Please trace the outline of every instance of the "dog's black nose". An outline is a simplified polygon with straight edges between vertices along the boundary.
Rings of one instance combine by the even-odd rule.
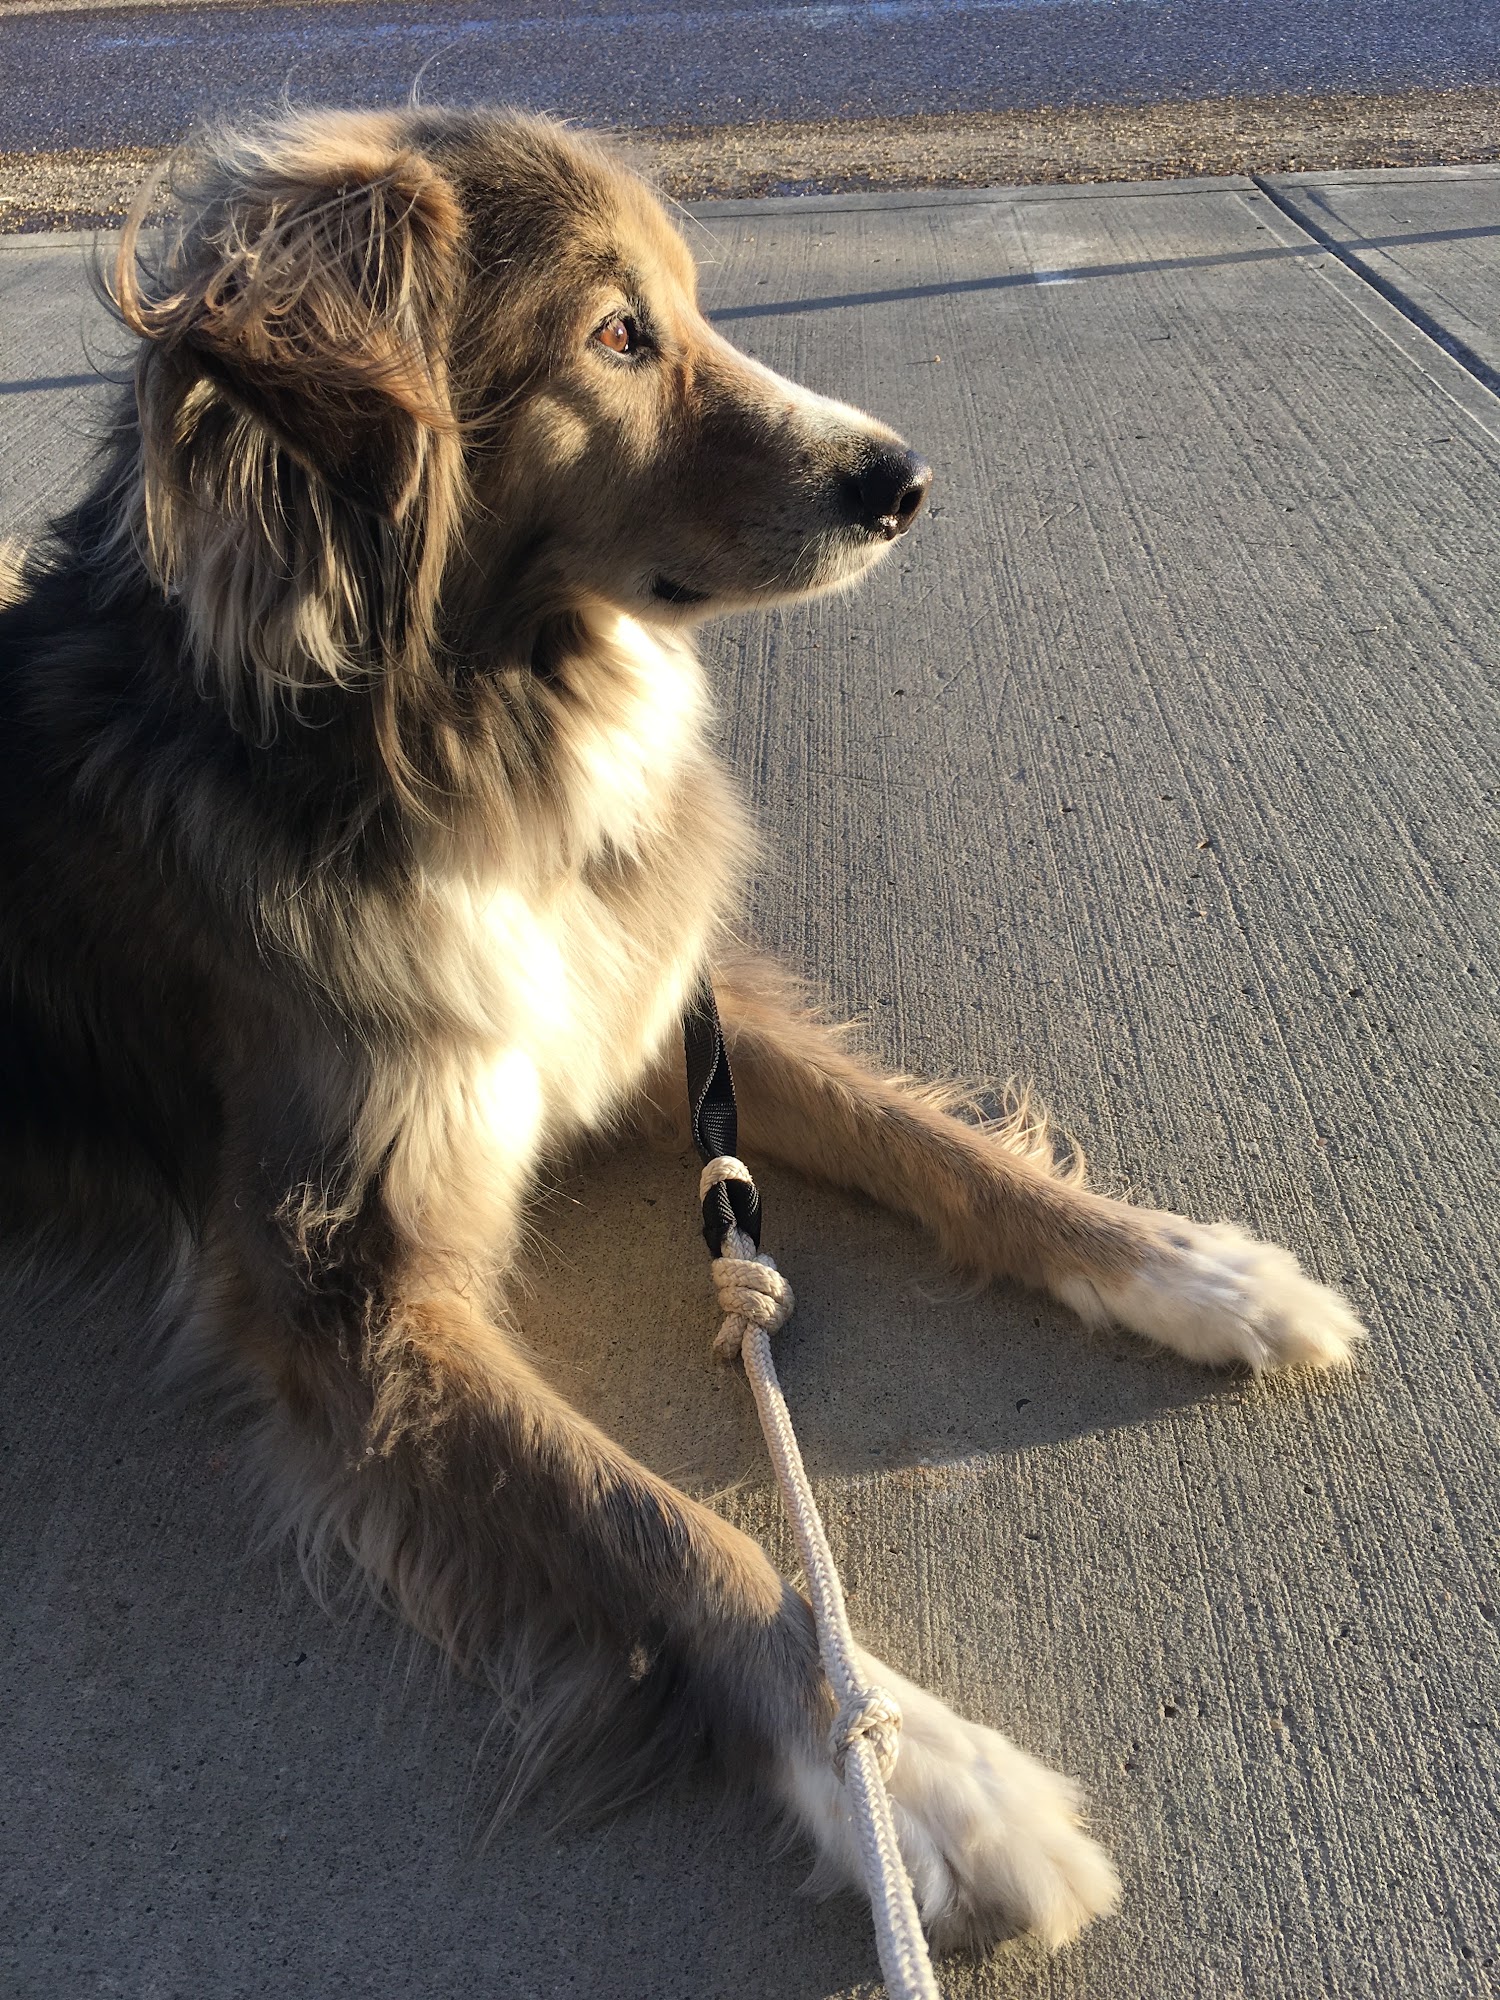
[[[859,522],[872,534],[892,539],[906,531],[915,519],[925,501],[932,482],[932,469],[914,453],[900,448],[888,448],[878,453],[851,481],[851,496]]]

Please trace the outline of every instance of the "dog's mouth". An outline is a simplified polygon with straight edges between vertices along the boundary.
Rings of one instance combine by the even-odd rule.
[[[707,590],[687,583],[663,571],[653,573],[646,588],[652,603],[688,612],[744,606],[806,598],[855,582],[891,550],[894,537],[855,524],[827,528],[804,543],[795,562],[783,571],[748,575]]]
[[[691,606],[706,603],[709,599],[709,594],[678,582],[662,574],[657,574],[651,585],[651,595],[655,601],[680,606]]]

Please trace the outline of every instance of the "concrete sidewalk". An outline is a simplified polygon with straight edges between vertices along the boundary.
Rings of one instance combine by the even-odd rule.
[[[909,1068],[1031,1076],[1090,1147],[1097,1180],[1152,1204],[1245,1219],[1349,1291],[1373,1330],[1360,1371],[1343,1381],[1258,1383],[1199,1373],[1008,1292],[944,1303],[917,1240],[864,1209],[768,1176],[770,1241],[799,1290],[784,1374],[862,1628],[892,1661],[1082,1779],[1128,1885],[1124,1910],[1050,1965],[1027,1946],[943,1968],[945,1994],[1131,2000],[1431,2000],[1500,1986],[1500,1599],[1496,839],[1500,641],[1500,175],[1416,174],[721,205],[694,232],[724,330],[773,364],[890,418],[939,468],[932,515],[863,594],[714,635],[728,750],[756,797],[775,859],[756,889],[759,925]],[[486,1710],[378,1625],[351,1631],[313,1610],[287,1562],[249,1557],[229,1423],[143,1394],[124,1316],[22,1308],[8,1366],[3,1460],[0,1990],[38,2000],[88,1996],[605,1996],[607,2000],[828,2000],[878,1991],[864,1910],[797,1899],[800,1866],[696,1792],[563,1836],[533,1814],[476,1853]],[[569,1392],[650,1461],[704,1489],[787,1559],[747,1395],[708,1362],[711,1319],[685,1161],[605,1169],[552,1204],[531,1332]],[[111,337],[84,297],[76,243],[0,242],[0,526],[25,526],[73,483],[98,395],[77,381]],[[629,1227],[643,1268],[601,1299],[594,1257]]]

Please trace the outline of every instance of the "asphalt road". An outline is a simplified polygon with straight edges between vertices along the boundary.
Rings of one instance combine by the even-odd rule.
[[[371,104],[403,99],[418,79],[433,98],[506,100],[614,126],[715,125],[764,118],[806,120],[1338,90],[1387,91],[1500,82],[1500,6],[1488,0],[1194,0],[1032,0],[854,0],[851,4],[750,4],[748,0],[594,0],[564,7],[533,0],[448,0],[447,5],[80,9],[0,8],[0,153],[171,142],[198,112],[292,99]]]

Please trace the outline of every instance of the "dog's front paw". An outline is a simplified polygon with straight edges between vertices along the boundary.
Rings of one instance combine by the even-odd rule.
[[[1144,1217],[1153,1239],[1135,1273],[1114,1283],[1072,1277],[1057,1286],[1058,1294],[1088,1321],[1111,1320],[1192,1360],[1214,1364],[1242,1362],[1257,1370],[1302,1365],[1329,1367],[1347,1363],[1364,1329],[1342,1296],[1305,1275],[1290,1251],[1258,1240],[1231,1224],[1197,1225],[1172,1215]]]
[[[903,1712],[899,1753],[890,1785],[897,1833],[926,1929],[937,1948],[978,1947],[1024,1931],[1055,1947],[1074,1937],[1089,1920],[1115,1909],[1120,1885],[1108,1856],[1082,1829],[1077,1788],[989,1728],[961,1718],[939,1700],[867,1656],[862,1657],[867,1683],[893,1692]],[[863,1886],[856,1840],[842,1787],[825,1758],[815,1754],[795,1759],[789,1775],[793,1809],[816,1843],[818,1861],[811,1887]]]

